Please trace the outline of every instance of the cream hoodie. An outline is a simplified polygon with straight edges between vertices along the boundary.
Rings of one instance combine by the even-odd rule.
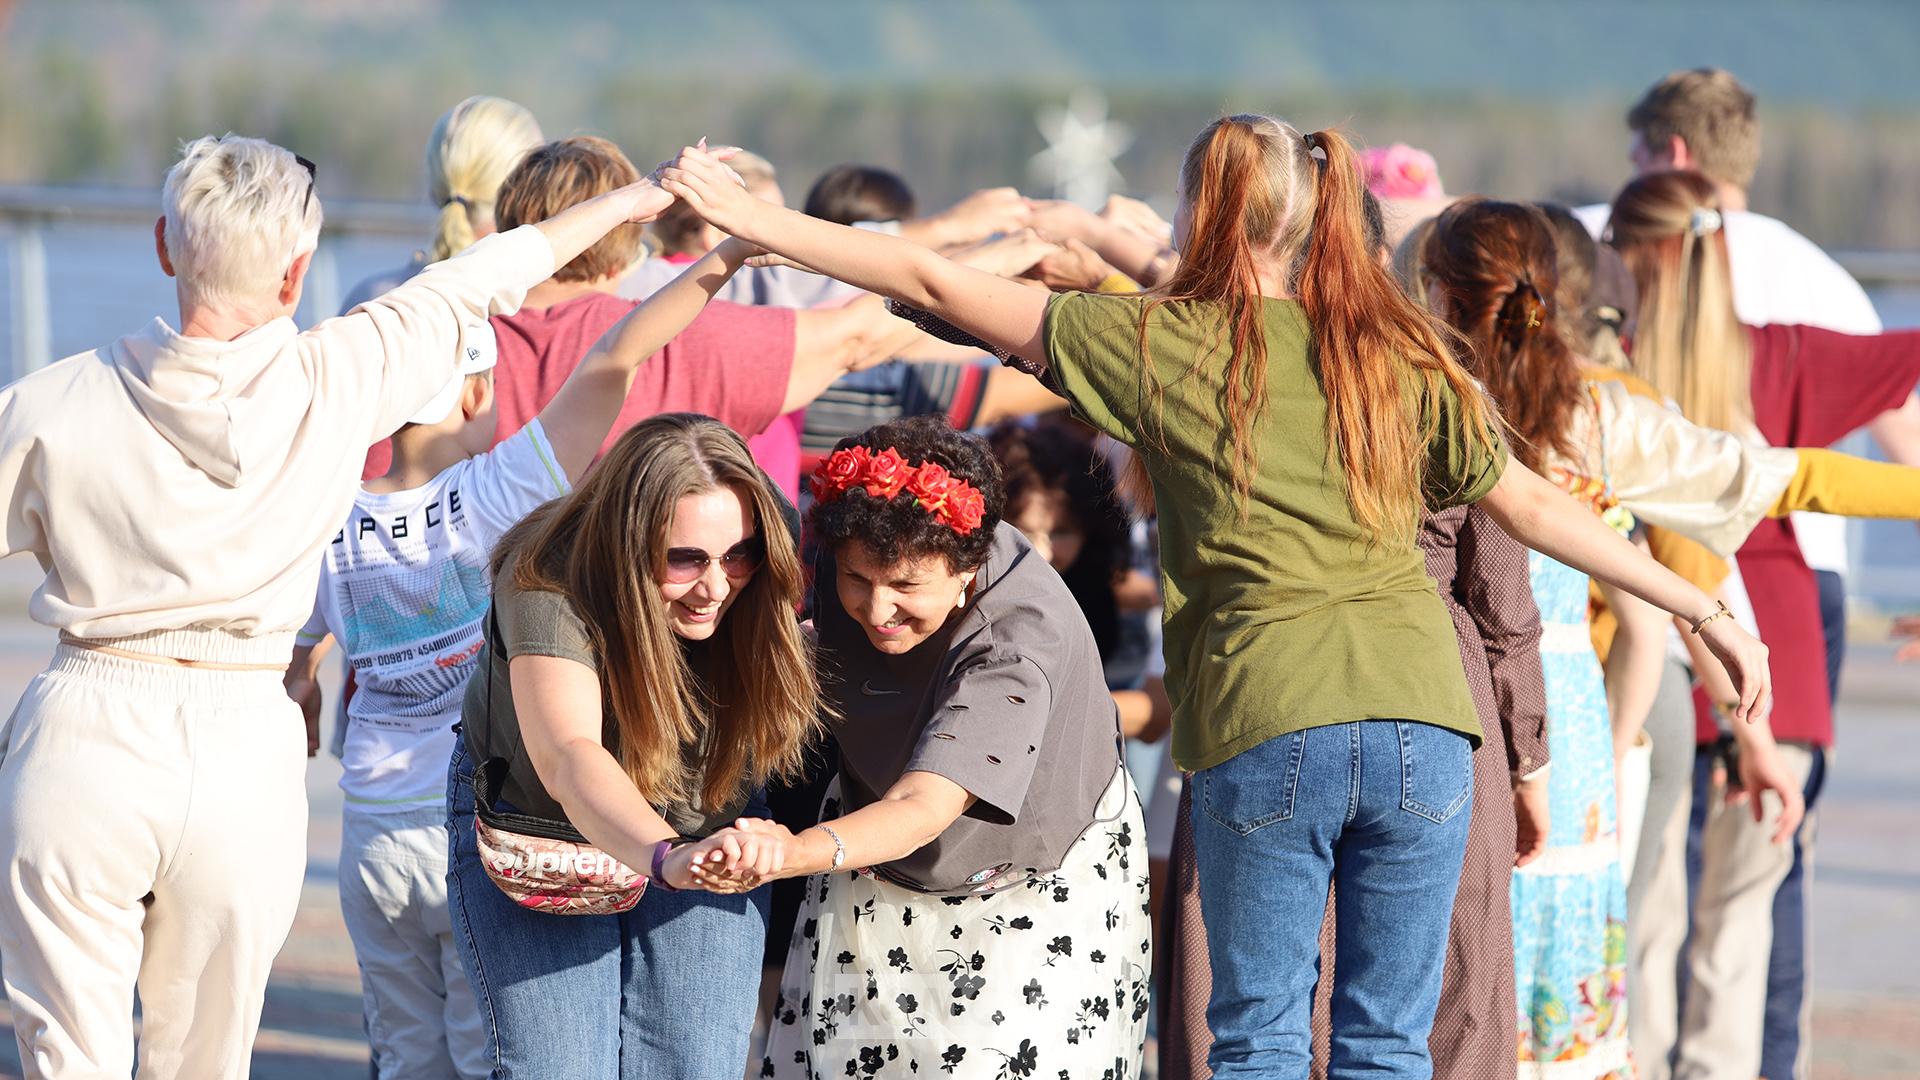
[[[33,619],[81,638],[183,659],[281,663],[290,656],[294,633],[310,615],[323,551],[348,515],[368,446],[394,432],[452,376],[464,325],[518,309],[527,290],[555,272],[552,247],[535,227],[525,226],[484,240],[387,293],[302,334],[288,318],[275,319],[230,342],[182,337],[161,319],[112,345],[68,358],[0,389],[0,495],[6,506],[5,554],[31,550],[48,575],[28,604]]]

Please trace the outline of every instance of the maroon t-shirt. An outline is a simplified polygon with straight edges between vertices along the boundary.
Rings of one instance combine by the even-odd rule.
[[[1887,411],[1899,407],[1920,382],[1920,330],[1858,336],[1805,326],[1769,325],[1749,328],[1753,346],[1752,399],[1757,428],[1770,445],[1815,448],[1827,447]],[[1833,725],[1816,579],[1803,558],[1789,518],[1763,519],[1737,553],[1739,569],[1771,658],[1774,700],[1770,723],[1777,738],[1831,746]],[[1717,736],[1709,714],[1700,717],[1699,736],[1705,742]]]
[[[713,300],[686,329],[640,365],[625,405],[601,448],[602,453],[634,423],[662,412],[687,411],[711,415],[747,437],[760,433],[781,414],[794,359],[796,313],[790,309],[754,307]],[[639,303],[593,292],[543,309],[526,309],[490,320],[498,338],[499,358],[493,375],[497,414],[496,443],[516,433],[540,412],[600,337]],[[370,449],[364,477],[383,476],[390,464],[390,446],[384,441]]]

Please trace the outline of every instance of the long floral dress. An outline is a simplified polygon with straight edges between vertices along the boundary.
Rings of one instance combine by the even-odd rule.
[[[862,871],[814,875],[788,955],[758,1076],[820,1080],[845,1077],[1063,1078],[1067,1080],[1135,1080],[1139,1075],[1148,1014],[1151,953],[1144,819],[1138,798],[1123,769],[1106,790],[1093,823],[1071,847],[1059,869],[984,895],[941,897],[916,892]],[[823,809],[823,821],[839,814],[837,780]]]
[[[1630,1077],[1634,1074],[1627,1038],[1626,963],[1626,901],[1617,834],[1611,727],[1602,673],[1587,631],[1588,577],[1539,553],[1529,553],[1529,572],[1543,627],[1540,651],[1546,688],[1550,758],[1550,825],[1547,849],[1538,860],[1513,872],[1512,893],[1520,1077],[1546,1080]]]

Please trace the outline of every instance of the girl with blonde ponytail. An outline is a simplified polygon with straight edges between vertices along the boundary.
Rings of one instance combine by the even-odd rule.
[[[460,102],[437,120],[427,145],[426,174],[429,198],[439,213],[431,243],[401,267],[369,277],[350,290],[342,311],[349,310],[405,281],[425,267],[448,258],[495,231],[494,204],[499,187],[527,151],[544,143],[542,132],[532,113],[525,107],[503,98],[476,95]]]
[[[540,128],[529,109],[503,98],[475,95],[457,104],[437,121],[428,143],[427,174],[430,200],[440,208],[440,218],[426,259],[430,263],[447,258],[494,231],[494,202],[498,188],[527,151],[546,142]]]
[[[1160,510],[1166,608],[1165,645],[1176,761],[1194,774],[1196,848],[1214,979],[1208,1017],[1216,1038],[1209,1060],[1216,1078],[1306,1075],[1320,923],[1331,881],[1341,893],[1329,1074],[1425,1078],[1449,917],[1465,844],[1472,746],[1481,737],[1450,622],[1413,540],[1423,511],[1477,500],[1515,537],[1693,621],[1743,690],[1742,718],[1768,697],[1765,650],[1691,586],[1664,570],[1557,489],[1509,459],[1491,407],[1451,352],[1445,332],[1396,287],[1366,242],[1355,151],[1337,132],[1302,133],[1273,117],[1240,114],[1213,122],[1193,142],[1181,171],[1174,236],[1180,264],[1163,289],[1144,296],[1044,293],[965,268],[912,243],[806,218],[747,196],[717,160],[691,150],[661,174],[663,184],[721,230],[951,323],[1056,384],[1085,420],[1136,450]]]

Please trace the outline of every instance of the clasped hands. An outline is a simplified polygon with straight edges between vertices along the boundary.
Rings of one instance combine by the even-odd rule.
[[[776,879],[797,875],[799,841],[791,831],[774,821],[755,818],[740,818],[731,826],[694,843],[684,845],[671,852],[661,865],[668,884],[677,889],[696,889],[721,894],[739,894]]]

